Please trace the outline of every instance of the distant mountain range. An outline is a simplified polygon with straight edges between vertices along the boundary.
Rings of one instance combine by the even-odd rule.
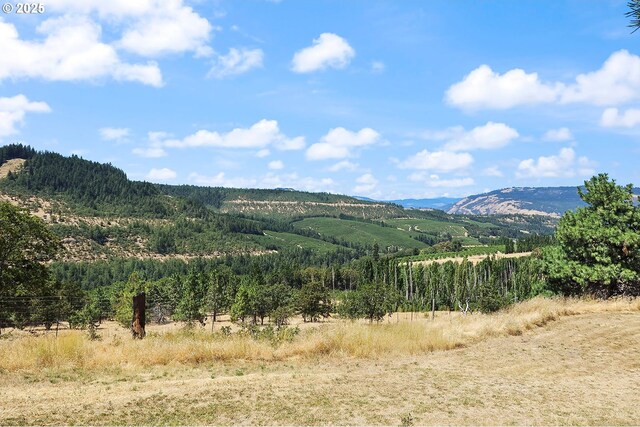
[[[451,214],[466,215],[538,215],[559,218],[564,212],[584,205],[575,187],[513,187],[461,198],[402,199],[383,201],[325,193],[307,193],[288,188],[268,189],[240,189],[183,185],[162,185],[128,180],[124,172],[109,165],[48,152],[37,152],[33,148],[19,145],[0,146],[0,192],[43,197],[48,200],[55,198],[64,200],[67,207],[81,214],[122,215],[138,217],[171,218],[181,215],[204,216],[207,210],[217,214],[228,214],[249,217],[256,215],[289,220],[302,216],[332,216],[343,215],[365,219],[385,219],[428,214],[416,212],[410,213],[403,209],[426,210],[437,209]],[[235,218],[245,226],[246,218]],[[633,191],[640,195],[640,188]]]
[[[405,199],[391,200],[386,202],[397,204],[403,206],[404,208],[423,209],[434,209],[445,210],[445,211],[461,199],[460,198],[438,197],[440,198],[418,199]]]
[[[577,187],[512,187],[481,194],[469,196],[457,202],[445,211],[451,214],[482,215],[507,214],[521,214],[542,215],[554,217],[559,217],[568,210],[572,210],[585,205],[578,195]],[[640,188],[634,188],[634,194],[640,194]]]
[[[585,205],[578,195],[577,187],[515,187],[507,188],[461,198],[450,198],[446,197],[421,199],[407,199],[389,200],[385,202],[396,204],[408,209],[435,209],[442,210],[450,214],[467,215],[500,215],[504,214],[529,215],[540,215],[558,218],[565,212]],[[355,197],[362,200],[373,202],[373,199],[362,197]],[[634,194],[640,195],[640,188],[634,188]]]

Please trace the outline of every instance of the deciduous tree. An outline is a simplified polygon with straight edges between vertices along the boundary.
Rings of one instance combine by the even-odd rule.
[[[24,313],[29,309],[26,305],[31,297],[43,294],[43,289],[49,282],[49,272],[45,263],[53,258],[59,249],[60,244],[56,236],[49,231],[43,221],[24,210],[4,202],[0,202],[0,327],[8,321],[22,323],[21,318],[27,318]]]

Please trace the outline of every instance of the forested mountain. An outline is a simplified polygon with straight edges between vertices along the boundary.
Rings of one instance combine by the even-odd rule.
[[[64,259],[93,261],[114,258],[218,257],[223,255],[258,254],[294,249],[310,250],[320,254],[342,253],[348,257],[355,257],[372,252],[377,244],[381,252],[414,251],[426,250],[435,244],[457,240],[466,245],[487,244],[500,237],[517,237],[525,232],[549,233],[553,223],[522,216],[494,217],[453,216],[440,211],[405,210],[399,205],[357,199],[341,195],[302,192],[285,189],[239,189],[182,185],[162,185],[129,180],[123,171],[111,165],[88,161],[76,156],[67,157],[51,152],[39,152],[22,144],[0,147],[0,199],[25,207],[46,221],[51,229],[62,239],[66,249]]]
[[[271,216],[328,215],[346,214],[368,218],[396,217],[402,215],[402,207],[386,203],[361,201],[347,196],[286,190],[242,189],[185,185],[163,185],[129,180],[123,171],[111,165],[85,160],[76,156],[67,157],[51,152],[37,152],[30,147],[16,144],[0,147],[0,165],[11,159],[25,159],[21,172],[11,174],[0,185],[0,189],[9,192],[61,198],[70,203],[75,210],[98,215],[127,215],[164,218],[183,213],[193,216],[202,217],[205,207],[223,213],[267,214]]]
[[[122,170],[116,168],[109,164],[103,164],[82,159],[77,156],[66,157],[52,152],[37,152],[31,148],[20,145],[9,145],[0,148],[0,164],[13,159],[24,159],[25,161],[20,170],[9,174],[0,184],[0,188],[3,192],[35,195],[47,198],[56,198],[64,200],[75,210],[85,213],[108,215],[129,215],[159,217],[165,217],[177,212],[186,212],[192,215],[202,215],[203,211],[198,206],[183,200],[176,203],[167,198],[153,183],[130,181]]]
[[[243,189],[216,187],[205,187],[189,185],[157,185],[161,192],[168,195],[181,197],[198,202],[208,207],[224,213],[239,213],[249,215],[259,215],[264,214],[272,217],[289,218],[304,215],[337,215],[342,214],[369,219],[398,217],[404,214],[401,206],[390,203],[360,200],[349,196],[326,193],[314,193],[285,189]]]

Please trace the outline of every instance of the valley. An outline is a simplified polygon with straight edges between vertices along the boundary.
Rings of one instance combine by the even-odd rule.
[[[289,190],[249,190],[205,187],[156,185],[128,180],[122,172],[109,165],[102,165],[75,157],[64,157],[54,153],[38,153],[28,147],[6,146],[1,157],[6,160],[0,166],[3,176],[0,180],[0,199],[29,210],[33,214],[43,219],[61,239],[65,249],[58,260],[65,262],[107,260],[113,258],[162,259],[185,259],[294,250],[308,250],[326,253],[345,251],[355,257],[370,253],[376,243],[383,253],[423,250],[439,242],[458,240],[465,246],[481,246],[502,237],[517,237],[529,232],[551,233],[554,224],[531,216],[480,217],[448,215],[441,211],[404,209],[398,205],[358,200],[347,196],[322,193],[308,193]]]

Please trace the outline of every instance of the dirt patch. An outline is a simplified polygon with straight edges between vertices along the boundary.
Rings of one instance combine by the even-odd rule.
[[[500,252],[490,255],[486,254],[484,255],[476,255],[465,257],[452,257],[412,262],[413,265],[428,265],[436,263],[441,265],[450,261],[454,262],[461,262],[465,259],[475,265],[489,257],[493,257],[497,259],[510,258],[516,258],[530,256],[533,252],[524,252],[504,254]]]
[[[8,177],[9,172],[14,173],[18,172],[23,166],[26,161],[25,159],[11,159],[0,165],[0,179]]]

